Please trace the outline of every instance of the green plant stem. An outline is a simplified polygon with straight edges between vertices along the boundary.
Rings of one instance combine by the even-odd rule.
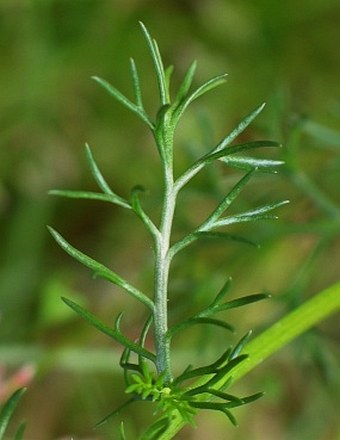
[[[164,161],[163,165],[164,181],[164,195],[161,218],[160,234],[157,236],[155,254],[155,296],[154,301],[155,305],[154,316],[156,356],[156,361],[157,369],[159,374],[164,374],[165,383],[170,382],[172,378],[170,356],[170,340],[167,335],[168,327],[168,319],[167,315],[168,301],[168,281],[171,261],[171,257],[169,252],[172,226],[176,202],[177,193],[174,188],[173,166],[171,156],[170,160]],[[168,150],[172,151],[172,137],[169,137],[164,145],[160,140],[156,138],[158,142],[160,151]]]
[[[214,388],[221,389],[231,377],[233,384],[269,357],[297,337],[332,314],[340,311],[340,282],[324,290],[287,315],[246,345],[242,353],[248,354],[248,358],[242,362],[216,384],[215,383]],[[181,430],[185,423],[178,413],[171,421],[167,429],[159,436],[158,440],[170,440]],[[198,386],[206,381],[199,380],[193,386]]]

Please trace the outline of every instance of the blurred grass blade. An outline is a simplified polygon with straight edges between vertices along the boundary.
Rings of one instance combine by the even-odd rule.
[[[336,150],[339,151],[340,145],[340,131],[335,130],[310,120],[305,120],[302,125],[302,131],[322,141],[327,143],[333,147],[336,147]],[[318,144],[319,148],[325,148],[323,144]]]
[[[102,191],[106,194],[110,196],[112,202],[127,208],[131,209],[131,207],[127,201],[121,197],[114,193],[107,183],[99,169],[95,161],[94,157],[90,148],[88,144],[85,144],[86,153],[86,157],[90,167],[93,176],[96,182]]]
[[[20,388],[13,393],[5,403],[1,410],[0,415],[0,440],[4,439],[4,436],[10,420],[14,413],[19,401],[26,390],[26,388]]]
[[[125,433],[124,424],[123,420],[120,425],[120,440],[127,440]]]
[[[161,104],[164,105],[168,104],[170,102],[169,95],[166,84],[166,80],[164,68],[163,64],[157,43],[150,35],[145,25],[141,21],[139,22],[145,37],[151,54],[155,69],[156,73],[157,80],[159,88]]]
[[[78,304],[67,298],[63,297],[62,296],[62,300],[73,310],[81,317],[103,333],[115,340],[135,353],[140,355],[154,362],[155,362],[155,355],[142,347],[138,344],[130,340],[124,336],[121,332],[119,328],[119,324],[116,323],[115,328],[109,327],[102,322],[94,315],[90,312]],[[121,315],[117,318],[120,319]]]
[[[114,284],[119,286],[125,290],[131,295],[142,303],[151,310],[154,308],[152,300],[150,299],[143,293],[130,284],[125,280],[102,264],[91,258],[75,248],[71,245],[56,231],[52,228],[48,226],[48,229],[53,237],[63,250],[75,259],[93,271],[97,275],[102,277],[110,281]]]
[[[14,440],[23,440],[23,437],[26,426],[26,423],[24,422],[22,423],[21,423],[15,435]]]

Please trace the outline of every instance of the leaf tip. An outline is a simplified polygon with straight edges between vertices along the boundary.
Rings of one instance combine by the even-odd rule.
[[[145,35],[149,36],[149,33],[147,29],[145,24],[140,19],[139,24],[140,26]]]
[[[56,230],[52,227],[48,225],[46,225],[46,226],[48,230],[51,234],[52,236],[56,236],[57,234]]]

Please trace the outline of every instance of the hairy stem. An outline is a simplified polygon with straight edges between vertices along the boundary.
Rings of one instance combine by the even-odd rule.
[[[159,374],[163,373],[165,382],[170,382],[172,379],[170,357],[170,340],[167,336],[168,326],[167,308],[168,306],[168,282],[171,259],[169,252],[172,226],[176,202],[176,198],[177,194],[174,188],[173,168],[172,163],[165,162],[163,167],[164,173],[164,195],[161,218],[160,233],[156,245],[155,254],[155,298],[154,321],[155,331],[156,361],[157,369]],[[165,146],[172,151],[172,138],[171,145]]]

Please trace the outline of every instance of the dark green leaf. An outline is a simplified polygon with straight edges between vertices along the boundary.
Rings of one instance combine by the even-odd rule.
[[[49,194],[63,197],[79,199],[85,199],[103,201],[112,203],[131,209],[131,207],[127,202],[122,199],[120,200],[116,197],[107,194],[91,192],[82,191],[64,190],[50,190]]]
[[[187,95],[190,89],[193,79],[197,66],[197,62],[193,61],[191,65],[189,67],[180,86],[175,99],[175,103],[180,103]]]
[[[260,246],[256,243],[244,237],[232,234],[222,232],[206,231],[201,231],[193,233],[193,235],[200,239],[218,239],[230,241],[234,241],[251,245],[252,246],[259,248]]]
[[[139,338],[139,344],[143,347],[144,347],[147,335],[149,331],[151,325],[153,321],[153,315],[151,314],[147,319],[145,322],[145,323],[141,332],[141,334]]]
[[[90,312],[86,310],[78,304],[74,302],[69,299],[62,297],[62,300],[73,310],[80,316],[96,328],[129,349],[135,353],[155,362],[155,355],[134,342],[130,340],[123,335],[119,329],[119,322],[121,318],[120,314],[114,329],[108,326],[102,322],[94,315]]]
[[[226,302],[222,304],[214,304],[213,309],[214,313],[227,310],[234,308],[241,307],[261,300],[270,298],[271,296],[272,295],[268,294],[262,293],[264,294],[255,294],[242,297]]]
[[[241,356],[239,356],[244,347],[249,340],[252,334],[252,330],[250,330],[243,336],[235,346],[231,352],[229,358],[231,360],[236,359]]]
[[[145,295],[115,273],[102,264],[91,258],[86,255],[72,246],[56,231],[52,228],[48,226],[48,228],[53,237],[60,246],[66,252],[75,259],[87,267],[94,271],[95,274],[108,280],[117,285],[121,287],[141,302],[151,310],[153,310],[153,302]]]
[[[161,418],[155,422],[150,426],[148,428],[142,435],[140,439],[141,440],[158,440],[160,435],[165,431],[169,424],[169,418],[166,416]]]
[[[236,198],[237,198],[241,191],[246,185],[256,170],[257,169],[253,169],[245,175],[235,184],[231,190],[224,198],[218,206],[208,218],[198,229],[199,232],[204,231],[208,231],[210,228],[221,216],[230,206]]]
[[[185,98],[182,102],[176,109],[174,113],[174,120],[177,122],[180,118],[190,103],[191,103],[195,100],[204,94],[222,84],[225,83],[227,74],[223,74],[214,77],[209,80],[199,87],[191,94]]]
[[[227,416],[230,420],[234,426],[237,426],[237,422],[235,417],[232,414],[226,407],[227,405],[223,403],[206,402],[194,401],[189,403],[194,407],[196,408],[220,411],[227,415]]]
[[[265,205],[243,213],[237,214],[233,216],[224,217],[216,221],[212,224],[211,228],[217,228],[233,224],[262,220],[271,219],[277,219],[277,216],[273,215],[267,215],[267,213],[271,211],[289,203],[286,199],[285,201],[276,202]]]
[[[102,86],[105,90],[124,106],[136,114],[152,129],[154,128],[152,123],[146,113],[137,105],[132,102],[124,95],[108,82],[96,76],[93,76],[92,79]]]
[[[95,180],[98,185],[103,192],[110,197],[111,202],[127,208],[131,209],[131,207],[127,201],[121,197],[114,193],[107,183],[99,169],[99,168],[95,161],[94,157],[90,148],[88,144],[85,145],[86,151],[86,157],[89,164],[90,169]]]
[[[166,90],[168,90],[170,95],[170,90],[171,78],[174,71],[174,67],[175,66],[171,65],[166,68],[164,74],[165,72],[165,78]]]
[[[229,361],[226,365],[219,368],[217,372],[213,376],[213,377],[204,384],[189,390],[184,393],[184,396],[193,396],[204,393],[223,378],[228,373],[240,363],[245,360],[249,356],[245,355],[242,355]]]
[[[134,403],[135,399],[133,398],[132,398],[125,402],[116,409],[109,414],[104,418],[98,422],[95,426],[97,428],[103,425],[108,422],[109,419],[118,414],[122,410],[131,404]]]
[[[229,276],[225,283],[220,290],[209,308],[212,307],[213,307],[221,302],[225,296],[229,293],[232,283],[232,278],[230,277]]]
[[[236,139],[252,122],[262,111],[265,106],[265,103],[263,103],[243,119],[233,131],[224,138],[222,140],[215,148],[213,151],[215,152],[220,150],[224,148]]]
[[[142,110],[143,110],[143,106],[141,90],[139,77],[137,69],[135,62],[133,58],[130,58],[130,68],[132,77],[134,92],[134,94],[137,106]]]
[[[1,410],[0,415],[0,440],[2,440],[3,439],[10,420],[17,406],[19,401],[26,390],[26,388],[20,388],[13,393],[5,403]]]
[[[241,405],[243,404],[243,400],[235,396],[228,393],[223,392],[218,390],[213,389],[209,389],[208,392],[214,396],[222,399],[225,400],[233,402],[236,404]]]
[[[131,351],[130,349],[126,347],[123,351],[119,362],[120,367],[124,369],[124,374],[125,384],[127,388],[130,384],[129,377],[129,371],[135,371],[141,374],[142,372],[141,366],[133,363],[129,362]]]
[[[187,183],[201,170],[207,165],[214,161],[243,151],[265,147],[278,147],[281,145],[279,143],[272,141],[265,141],[256,141],[239,144],[222,148],[221,145],[224,145],[223,141],[219,144],[207,154],[201,158],[181,176],[177,180],[175,183],[175,187],[178,192],[186,183]]]
[[[180,331],[184,330],[193,326],[193,325],[204,324],[208,324],[218,326],[233,332],[234,328],[229,324],[221,320],[215,319],[210,318],[198,315],[194,317],[193,317],[178,324],[170,328],[167,333],[167,338],[171,338]]]
[[[222,366],[214,376],[204,385],[210,388],[218,382],[223,378],[238,365],[246,359],[248,358],[248,355],[244,354],[237,357],[235,357],[229,361],[228,362],[225,366]]]
[[[199,377],[204,375],[215,374],[218,368],[229,358],[231,351],[229,347],[216,361],[209,365],[192,369],[191,366],[187,367],[185,371],[180,375],[174,379],[173,384],[177,385],[187,380],[195,377]]]
[[[218,150],[215,149],[211,152],[201,158],[197,163],[202,163],[207,164],[215,160],[237,153],[244,151],[265,147],[279,147],[282,145],[279,143],[274,141],[264,140],[257,141],[253,141],[249,142],[226,147]]]
[[[132,208],[137,215],[142,221],[147,228],[148,230],[154,238],[158,235],[159,235],[159,232],[155,225],[149,217],[145,212],[142,207],[139,199],[139,195],[141,192],[145,192],[145,190],[142,186],[138,185],[133,188],[131,192],[131,204]]]
[[[246,404],[251,403],[257,400],[262,397],[263,397],[264,393],[263,392],[259,392],[249,396],[243,397],[241,399],[243,403],[241,404]]]
[[[242,133],[245,129],[256,117],[263,109],[265,104],[263,104],[256,109],[240,122],[238,126],[228,135],[222,139],[223,140],[207,154],[186,171],[184,174],[177,179],[176,184],[177,190],[181,189],[185,184],[189,181],[207,164],[216,159],[220,159],[225,156],[249,149],[256,148],[260,146],[279,146],[280,144],[276,143],[272,143],[265,145],[261,141],[262,145],[251,143],[243,144],[228,148],[228,154],[224,154],[215,156],[214,155],[225,149],[238,135]]]
[[[158,85],[159,87],[161,102],[162,105],[165,105],[169,103],[169,92],[166,85],[166,80],[164,68],[163,64],[158,47],[156,42],[150,35],[147,29],[144,24],[140,22],[141,27],[147,42],[155,68]]]
[[[234,155],[230,156],[222,157],[220,160],[227,164],[229,166],[240,169],[251,170],[256,168],[262,171],[276,172],[275,168],[284,165],[285,162],[280,160],[261,159],[257,158],[242,156],[237,156]]]
[[[26,423],[24,422],[22,423],[21,423],[15,435],[14,440],[23,440],[23,437],[26,426]]]

